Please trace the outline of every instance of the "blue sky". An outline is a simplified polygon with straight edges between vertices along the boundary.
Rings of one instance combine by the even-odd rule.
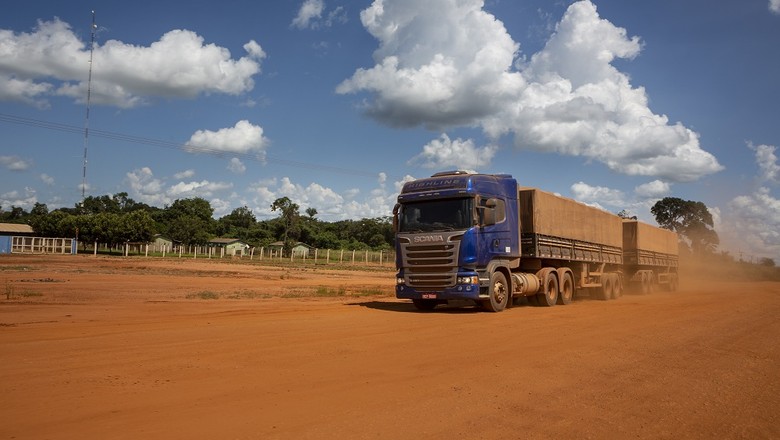
[[[30,0],[5,10],[0,17],[0,196],[1,209],[45,203],[50,209],[73,206],[81,200],[84,150],[87,146],[86,194],[97,196],[125,191],[135,200],[162,207],[180,198],[202,197],[210,201],[218,218],[245,204],[261,219],[274,216],[269,207],[276,198],[286,196],[305,208],[317,208],[321,220],[389,216],[400,185],[407,180],[452,168],[514,175],[521,184],[543,188],[615,212],[625,209],[652,223],[649,206],[666,195],[705,202],[712,212],[725,250],[751,258],[768,256],[780,262],[780,169],[777,148],[780,143],[780,0],[728,2],[659,0],[655,2],[514,0],[350,0],[240,1],[70,2]],[[88,81],[92,9],[97,23],[91,85]],[[84,137],[87,85],[90,89],[89,138]]]

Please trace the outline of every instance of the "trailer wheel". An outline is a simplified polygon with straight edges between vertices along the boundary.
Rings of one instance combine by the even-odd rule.
[[[651,282],[650,278],[646,272],[643,272],[641,276],[641,293],[643,294],[647,294],[651,293]]]
[[[678,290],[679,284],[679,280],[677,274],[672,274],[669,281],[669,289],[671,292],[675,292]]]
[[[602,287],[598,288],[597,295],[598,299],[606,301],[612,299],[614,286],[613,285],[613,280],[611,274],[607,274],[602,277]]]
[[[542,292],[536,295],[538,305],[547,307],[555,305],[558,299],[558,281],[555,272],[549,270],[542,281]]]
[[[559,294],[558,298],[557,303],[562,305],[566,305],[571,303],[573,299],[574,291],[574,285],[572,275],[570,272],[566,272],[563,276],[562,280],[559,286]]]
[[[424,299],[412,299],[413,304],[417,310],[424,311],[430,311],[434,309],[438,303],[436,300]]]
[[[489,298],[482,302],[482,307],[486,310],[492,312],[501,312],[506,308],[509,301],[510,294],[505,275],[500,271],[496,271],[491,274],[488,292]]]
[[[618,274],[611,274],[610,277],[612,278],[613,286],[612,299],[616,299],[622,296],[623,292],[623,288],[620,277]]]

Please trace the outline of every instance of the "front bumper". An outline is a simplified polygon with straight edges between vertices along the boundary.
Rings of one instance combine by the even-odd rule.
[[[467,284],[441,289],[419,289],[403,285],[396,285],[396,297],[400,299],[423,299],[446,300],[456,300],[461,299],[476,300],[480,300],[480,289],[479,285],[471,284]]]

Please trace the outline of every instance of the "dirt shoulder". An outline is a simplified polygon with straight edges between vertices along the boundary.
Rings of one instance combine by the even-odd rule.
[[[468,308],[445,308],[418,314],[410,304],[392,298],[393,269],[341,270],[310,268],[303,270],[234,262],[74,257],[0,257],[0,288],[11,288],[13,300],[0,295],[0,438],[242,438],[431,438],[435,439],[468,438],[780,438],[780,360],[777,339],[780,329],[780,282],[684,283],[682,292],[627,297],[607,302],[581,299],[568,306],[514,308],[495,315]]]

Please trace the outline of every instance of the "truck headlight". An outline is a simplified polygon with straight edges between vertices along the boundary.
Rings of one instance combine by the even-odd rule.
[[[457,277],[457,284],[479,284],[479,280],[478,276],[461,276]]]
[[[397,285],[404,285],[405,283],[405,281],[403,277],[397,277],[396,282]]]

